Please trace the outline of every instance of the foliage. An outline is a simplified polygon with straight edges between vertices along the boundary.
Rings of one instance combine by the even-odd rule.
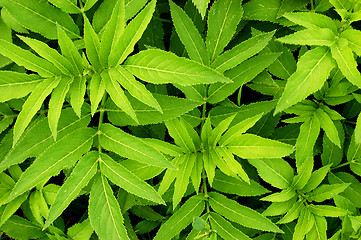
[[[354,0],[192,0],[185,1],[157,0],[0,0],[1,13],[0,28],[0,239],[71,239],[78,240],[101,239],[162,239],[258,239],[331,240],[361,238],[361,77],[358,67],[361,55],[361,2]]]

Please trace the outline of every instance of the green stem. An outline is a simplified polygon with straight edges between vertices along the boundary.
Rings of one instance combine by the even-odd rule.
[[[346,162],[342,164],[340,164],[337,166],[330,169],[333,170],[334,170],[348,165],[354,162],[351,161],[350,162]]]
[[[105,103],[107,98],[107,94],[105,93],[102,99],[99,112],[100,112],[98,126],[98,134],[100,133],[100,129],[103,122],[104,114],[105,111],[101,108],[103,107]],[[102,149],[101,150],[101,146],[98,142],[98,152],[101,153]]]
[[[314,5],[313,0],[310,0],[311,8],[312,11],[314,11]]]

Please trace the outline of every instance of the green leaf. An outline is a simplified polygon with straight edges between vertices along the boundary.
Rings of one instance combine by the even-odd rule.
[[[38,54],[42,57],[47,60],[51,63],[60,71],[64,74],[67,75],[71,75],[71,71],[72,67],[69,61],[64,57],[57,51],[41,41],[35,39],[29,38],[22,36],[17,36]]]
[[[99,139],[101,146],[108,150],[116,153],[121,156],[151,165],[156,166],[168,168],[174,168],[174,166],[158,151],[141,140],[141,139],[126,133],[119,129],[109,124],[103,124],[100,129],[101,133],[99,136]]]
[[[300,59],[298,63],[297,70],[288,80],[283,93],[278,103],[274,115],[293,105],[301,101],[311,94],[315,92],[321,88],[328,77],[331,71],[334,67],[334,63],[328,49],[323,47],[320,47],[307,51]]]
[[[218,142],[220,146],[224,145],[227,145],[233,138],[241,134],[242,134],[252,127],[253,127],[256,122],[261,118],[263,114],[258,114],[258,115],[248,118],[244,119],[246,120],[241,121],[235,125],[229,128],[228,129],[221,137]],[[220,125],[222,122],[219,124]]]
[[[100,239],[129,240],[126,230],[123,224],[123,218],[120,207],[106,178],[102,174],[97,174],[90,193],[89,206],[89,219],[92,226],[95,231]]]
[[[84,17],[84,40],[86,49],[86,53],[89,60],[92,65],[96,71],[99,71],[102,67],[101,63],[100,62],[100,41],[98,36],[94,30],[88,19],[89,18]]]
[[[42,153],[34,162],[23,174],[15,186],[8,200],[9,203],[18,196],[36,186],[40,182],[58,174],[63,168],[71,166],[86,152],[90,149],[95,132],[95,129],[85,128],[81,128],[76,130],[59,140],[49,148],[45,149]]]
[[[96,173],[98,165],[99,153],[94,151],[89,152],[81,158],[73,170],[70,176],[66,180],[59,190],[53,203],[50,208],[46,221],[43,227],[43,229],[47,228],[56,219],[60,216],[60,215],[68,206],[79,194],[84,187],[86,186]]]
[[[341,37],[348,40],[348,46],[359,56],[361,56],[361,31],[354,29],[347,29],[341,33],[340,36]]]
[[[296,224],[293,235],[293,239],[304,239],[305,235],[311,230],[315,222],[314,216],[308,208],[305,208],[304,211],[301,212]]]
[[[148,200],[161,204],[165,204],[163,200],[154,189],[154,188],[139,178],[127,169],[120,164],[114,161],[112,158],[105,154],[100,154],[99,158],[100,168],[101,172],[110,180],[114,183],[128,192]]]
[[[324,166],[330,164],[336,166],[341,162],[343,155],[343,149],[338,147],[333,143],[329,139],[326,134],[323,137],[323,151],[321,155],[322,163]],[[341,144],[342,146],[345,139],[345,135],[342,124],[339,122],[335,122],[336,127],[338,131],[338,134],[341,140]]]
[[[244,10],[244,19],[249,20],[270,21],[272,21],[271,22],[276,20],[277,14],[281,5],[281,0],[253,0],[248,2],[243,6]]]
[[[314,29],[327,28],[331,29],[334,33],[338,32],[337,28],[338,28],[334,20],[327,16],[323,14],[312,12],[288,12],[283,15],[283,16],[287,18],[289,20],[297,24],[307,28],[310,29]]]
[[[133,52],[135,44],[138,42],[150,21],[153,15],[155,9],[156,1],[152,0],[127,26],[124,31],[120,38],[114,43],[116,44],[112,46],[108,60],[109,66],[116,66],[124,62],[128,55]]]
[[[68,59],[72,66],[71,71],[74,75],[82,75],[83,73],[83,69],[81,56],[78,51],[73,42],[62,28],[58,25],[57,24],[58,36],[58,42],[62,53],[64,57]]]
[[[171,137],[173,138],[176,144],[180,147],[186,152],[188,153],[195,152],[197,147],[196,146],[193,138],[192,137],[193,134],[187,130],[186,126],[186,122],[181,118],[181,120],[175,119],[174,119],[170,121],[166,121],[165,124]]]
[[[357,207],[361,206],[361,193],[360,188],[361,190],[361,185],[357,179],[352,175],[348,173],[344,172],[332,173],[328,174],[328,179],[331,185],[332,184],[350,184],[350,186],[343,191],[345,192],[340,193],[340,195],[348,199]]]
[[[227,45],[232,38],[235,33],[237,26],[241,19],[243,15],[243,9],[240,2],[236,0],[223,0],[219,1],[215,1],[212,6],[209,12],[208,19],[208,26],[206,42],[207,47],[211,61],[213,61],[223,50]]]
[[[212,84],[209,88],[208,93],[208,97],[207,102],[212,104],[217,103],[223,100],[233,93],[242,86],[252,80],[266,68],[276,60],[280,53],[273,53],[269,54],[261,54],[254,57],[243,62],[234,68],[226,72],[224,75],[233,81],[233,83],[220,83]]]
[[[273,223],[271,221],[254,210],[245,206],[240,205],[236,201],[228,199],[228,198],[220,194],[212,191],[209,195],[209,203],[213,210],[221,215],[234,222],[236,222],[244,226],[254,229],[279,233],[283,232]]]
[[[337,9],[341,9],[348,10],[351,8],[352,4],[349,0],[329,0],[332,5]]]
[[[75,224],[67,230],[67,235],[73,239],[76,240],[90,239],[91,236],[93,232],[93,231],[92,227],[88,218],[80,223]]]
[[[231,116],[222,121],[213,129],[211,133],[208,137],[208,145],[211,147],[216,147],[216,146],[220,139],[222,135],[229,127],[229,126],[234,119],[236,115],[237,114],[235,114]]]
[[[61,73],[54,65],[47,61],[43,59],[36,56],[30,52],[4,40],[0,39],[0,54],[4,55],[12,60],[17,64],[35,72],[37,72],[40,76],[44,77],[48,77],[56,75],[60,75]]]
[[[159,104],[155,98],[153,96],[149,90],[147,90],[145,86],[136,80],[134,76],[128,71],[122,67],[121,66],[117,66],[117,67],[109,69],[109,73],[111,77],[112,78],[117,79],[121,86],[128,90],[129,93],[138,100],[159,111],[162,112],[162,110]]]
[[[233,239],[238,240],[248,240],[252,239],[250,238],[245,234],[235,227],[232,224],[216,213],[210,212],[209,216],[209,220],[213,229],[217,232],[218,235],[224,239],[229,239],[229,240]]]
[[[330,199],[342,192],[351,184],[333,184],[329,185],[327,184],[323,184],[315,189],[309,196],[310,196],[310,201],[321,202],[326,201],[324,200]]]
[[[205,205],[205,201],[204,195],[195,195],[188,199],[164,224],[162,224],[154,239],[155,240],[170,240],[190,224],[193,220],[193,216],[198,216],[204,211]]]
[[[303,45],[307,45],[314,46],[312,45],[321,46],[331,46],[335,41],[336,36],[333,31],[328,28],[320,28],[316,29],[307,29],[299,31],[281,38],[276,39],[283,43],[290,44]]]
[[[186,157],[183,162],[179,165],[178,170],[176,174],[176,178],[174,186],[173,203],[173,209],[175,209],[180,202],[186,191],[189,183],[189,179],[195,164],[195,162],[197,159],[197,154],[192,153],[194,154],[187,154]]]
[[[277,192],[269,195],[260,199],[263,201],[280,202],[285,202],[291,199],[296,196],[296,192],[293,188],[289,188],[287,189],[280,191],[282,192]]]
[[[0,71],[0,90],[1,94],[0,97],[0,102],[5,102],[12,99],[17,98],[21,98],[33,91],[36,87],[43,79],[36,75],[30,75],[22,73],[15,72],[9,71]]]
[[[315,215],[329,217],[336,217],[343,216],[347,214],[347,210],[343,209],[328,205],[316,205],[310,204],[309,207],[310,211],[312,211]]]
[[[77,0],[49,0],[49,2],[53,4],[55,6],[59,8],[64,12],[74,14],[81,13],[81,11],[77,6]]]
[[[291,166],[284,160],[280,158],[273,159],[248,159],[249,163],[256,167],[258,174],[262,179],[270,184],[275,187],[282,189],[286,189],[290,187],[294,176],[294,172]]]
[[[326,229],[327,231],[327,223],[325,217],[322,217],[315,215],[314,214],[315,222],[313,227],[307,235],[306,237],[310,239],[321,240],[327,240]]]
[[[202,17],[202,19],[204,19],[210,0],[192,0],[193,4],[194,4],[201,15]]]
[[[275,32],[276,31],[271,31],[273,32],[262,33],[255,36],[242,42],[233,48],[225,52],[218,57],[213,61],[211,66],[217,71],[221,72],[225,72],[225,71],[237,66],[241,63],[259,52],[265,47],[272,38]]]
[[[277,13],[277,18],[279,18],[283,16],[289,12],[291,12],[295,10],[301,9],[301,8],[306,6],[308,2],[308,0],[282,0],[282,3]]]
[[[112,13],[108,22],[105,26],[105,28],[101,39],[101,43],[99,56],[100,62],[104,68],[109,66],[108,63],[109,55],[111,51],[112,48],[118,43],[119,39],[123,33],[124,31],[125,25],[126,23],[124,17],[125,12],[124,7],[124,0],[119,0],[121,1],[115,1],[114,0],[115,4],[112,9]]]
[[[98,106],[102,99],[104,95],[105,91],[105,86],[104,82],[101,78],[99,73],[95,73],[91,79],[90,84],[90,96],[91,108],[91,112],[92,116],[94,115],[98,107]]]
[[[122,110],[117,107],[113,102],[108,102],[106,105],[108,111],[109,108],[108,116],[111,122],[116,125],[120,126],[131,125],[143,125],[159,123],[178,117],[190,111],[203,103],[197,102],[186,99],[176,97],[157,94],[153,94],[153,96],[159,104],[163,112],[163,113],[139,101],[135,98],[126,93],[126,95],[130,102],[137,116],[139,123],[136,123],[131,117]]]
[[[86,91],[86,83],[87,79],[86,76],[83,76],[79,75],[81,76],[76,76],[74,77],[69,90],[70,98],[70,103],[75,112],[80,119],[81,115],[82,106],[84,102],[84,98]]]
[[[54,140],[55,141],[56,141],[57,135],[58,122],[60,117],[63,104],[64,101],[67,93],[68,93],[70,85],[72,81],[72,79],[68,77],[63,77],[60,81],[58,85],[54,90],[50,99],[49,104],[48,120],[50,129],[52,133]]]
[[[15,213],[26,200],[27,200],[29,193],[25,193],[20,196],[19,196],[11,202],[7,204],[6,205],[3,212],[2,213],[1,217],[0,226],[2,226],[11,216],[15,214]]]
[[[45,233],[41,230],[41,227],[37,224],[29,221],[25,219],[18,216],[14,215],[6,222],[4,224],[1,228],[1,230],[5,232],[8,236],[21,240],[33,239],[37,239],[46,237]],[[21,229],[21,231],[18,230]]]
[[[212,184],[212,188],[218,191],[230,194],[235,194],[239,196],[259,196],[269,192],[267,189],[266,189],[261,185],[255,181],[251,179],[249,184],[242,180],[231,177],[218,170],[216,170],[216,172],[214,180]]]
[[[205,44],[198,30],[186,13],[179,7],[174,3],[170,1],[171,14],[176,31],[180,39],[185,47],[190,58],[191,59],[204,65],[209,66],[209,58]]]
[[[44,100],[59,83],[59,79],[57,80],[51,78],[45,80],[39,84],[36,88],[30,95],[22,107],[22,110],[18,116],[14,127],[14,131],[13,144],[14,146],[16,144],[33,117],[41,107]]]
[[[304,193],[309,192],[316,188],[317,186],[321,184],[321,183],[324,179],[330,170],[331,165],[327,165],[318,169],[312,173],[310,178],[308,182],[304,187],[302,190]]]
[[[331,45],[331,50],[332,56],[336,61],[339,68],[344,76],[353,84],[359,87],[360,89],[361,85],[361,77],[360,73],[357,68],[357,63],[354,58],[353,54],[351,50],[347,45],[347,43],[345,39],[339,39],[337,42]]]
[[[278,158],[286,156],[290,154],[294,151],[293,146],[273,140],[260,137],[256,135],[250,134],[244,134],[235,137],[227,144],[227,148],[231,150],[233,153],[242,158],[248,159],[261,158]]]
[[[294,203],[292,207],[288,210],[286,215],[276,223],[279,224],[283,224],[291,222],[300,216],[300,212],[304,211],[305,207],[304,203],[303,203],[299,200],[295,203]]]
[[[315,115],[318,117],[320,124],[320,125],[325,132],[327,136],[334,144],[340,148],[341,148],[340,137],[339,139],[338,132],[335,125],[331,119],[329,115],[320,108],[319,108],[315,111]]]
[[[14,19],[18,22],[23,26],[31,31],[39,33],[47,38],[52,39],[57,39],[58,36],[57,31],[57,24],[59,24],[62,29],[73,38],[79,38],[79,30],[77,26],[73,21],[70,15],[64,12],[59,9],[52,6],[46,1],[41,2],[29,0],[25,1],[21,0],[1,0],[0,4],[8,10]]]
[[[203,83],[204,84],[218,82],[231,82],[228,78],[224,77],[214,70],[193,61],[183,58],[178,57],[172,53],[163,51],[158,49],[149,49],[141,52],[128,58],[124,66],[129,71],[139,78],[145,81],[156,84],[169,83],[175,83],[186,86],[191,85],[199,84]],[[164,59],[168,59],[165,63]]]
[[[13,165],[22,162],[29,157],[34,157],[38,156],[46,149],[50,147],[55,143],[52,136],[47,119],[47,118],[41,116],[34,121],[25,131],[23,136],[20,138],[18,143],[11,149],[11,143],[7,148],[3,143],[0,149],[4,150],[0,155],[3,159],[0,163],[0,172],[1,172]],[[58,139],[61,139],[63,137],[79,128],[85,127],[89,124],[90,120],[90,116],[88,115],[84,116],[80,119],[77,117],[71,108],[66,108],[68,109],[63,110],[59,121],[58,128]],[[9,144],[13,140],[11,139],[12,135],[7,135],[11,138]]]
[[[110,74],[109,70],[103,70],[101,74],[102,81],[104,82],[106,91],[108,92],[111,98],[115,104],[131,117],[134,121],[138,123],[137,117],[132,106],[129,101],[120,85],[118,80],[115,78],[114,74]]]

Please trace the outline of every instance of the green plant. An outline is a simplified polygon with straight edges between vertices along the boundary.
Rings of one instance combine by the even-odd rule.
[[[358,22],[361,18],[361,2],[354,0],[192,0],[175,2],[166,0],[0,0],[1,11],[0,68],[0,230],[3,238],[28,239],[256,239],[359,239],[361,235],[361,170],[360,166],[361,152],[361,77],[358,66],[361,49],[361,34]]]

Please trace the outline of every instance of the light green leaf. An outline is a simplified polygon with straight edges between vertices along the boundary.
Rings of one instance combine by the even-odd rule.
[[[326,134],[324,134],[323,139],[323,151],[321,155],[322,163],[324,166],[330,164],[334,165],[332,166],[336,166],[342,161],[343,153],[344,155],[343,149],[338,147],[333,143],[329,139]],[[341,144],[342,146],[345,139],[345,135],[344,130],[342,125],[338,120],[335,124],[338,131],[338,134],[341,140]]]
[[[183,153],[182,152],[181,148],[180,148],[176,145],[154,138],[144,138],[143,141],[148,145],[156,149],[165,154],[175,157],[176,157]]]
[[[60,215],[68,206],[79,194],[81,190],[85,187],[96,173],[98,166],[99,153],[94,151],[89,152],[81,158],[73,170],[70,176],[66,180],[59,190],[57,194],[53,204],[51,206],[43,229],[47,228],[56,219],[60,216]]]
[[[186,191],[189,183],[189,179],[195,164],[195,162],[197,158],[197,154],[193,153],[191,154],[187,154],[186,157],[183,162],[179,166],[176,174],[176,178],[174,186],[173,203],[173,209],[175,209],[180,202]]]
[[[227,144],[227,148],[231,150],[233,153],[242,158],[248,159],[263,158],[278,158],[286,156],[290,154],[294,151],[293,146],[280,142],[273,140],[260,137],[256,135],[250,134],[244,134],[242,135],[236,136]]]
[[[263,113],[246,119],[229,128],[228,129],[225,133],[226,134],[222,135],[218,142],[220,146],[225,145],[227,145],[234,137],[244,133],[245,132],[252,127],[253,127],[256,122],[262,117]],[[221,124],[220,122],[219,126]]]
[[[52,39],[57,39],[57,24],[59,24],[62,29],[73,38],[79,38],[79,30],[77,26],[73,21],[70,15],[64,12],[59,9],[52,6],[46,1],[42,1],[40,2],[36,1],[22,0],[1,0],[0,4],[8,10],[14,19],[18,22],[23,26],[31,31],[39,33],[47,38]]]
[[[19,209],[23,202],[27,200],[29,193],[25,193],[20,196],[19,196],[11,202],[7,204],[6,205],[1,215],[0,226],[2,226],[15,212]]]
[[[263,201],[280,202],[285,202],[295,197],[296,196],[296,192],[291,186],[290,188],[280,191],[282,192],[277,192],[269,195],[260,199]]]
[[[209,52],[211,62],[220,54],[227,45],[232,38],[235,33],[237,26],[241,19],[243,15],[243,9],[241,5],[240,1],[234,0],[219,0],[214,2],[209,12],[208,19],[207,23],[208,23],[207,37],[206,40],[207,49]]]
[[[303,8],[304,7],[308,4],[308,0],[282,0],[282,3],[279,9],[278,10],[277,14],[277,18],[283,17],[285,13],[289,12],[293,12],[294,10],[298,10]]]
[[[50,147],[45,149],[39,157],[34,162],[23,174],[15,186],[8,200],[8,203],[18,196],[36,186],[40,182],[58,174],[63,168],[71,166],[86,152],[90,149],[95,132],[95,129],[85,128],[80,128],[62,138]]]
[[[272,38],[275,32],[276,31],[271,31],[273,32],[262,33],[255,36],[242,42],[233,48],[225,52],[215,59],[211,66],[217,71],[221,72],[225,72],[225,71],[237,66],[241,63],[259,52],[265,47]]]
[[[190,198],[182,205],[180,209],[175,212],[160,228],[153,240],[170,240],[190,224],[193,220],[193,216],[198,216],[204,211],[205,205],[205,201],[204,195],[195,195]]]
[[[315,221],[314,225],[310,232],[306,235],[307,239],[323,240],[327,240],[326,229],[327,231],[327,222],[325,218],[326,217],[322,217],[315,215],[314,214]]]
[[[114,161],[112,158],[105,154],[100,154],[99,160],[101,172],[111,181],[128,192],[148,200],[162,204],[166,204],[163,200],[155,190],[148,184],[139,178],[127,169],[120,164]]]
[[[189,153],[194,152],[196,151],[196,147],[193,137],[192,139],[192,134],[188,131],[187,130],[185,123],[183,119],[179,120],[178,119],[174,119],[170,121],[166,121],[165,124],[171,137],[172,137],[177,145],[182,148],[185,152]]]
[[[202,179],[203,165],[203,157],[202,153],[198,152],[197,151],[196,156],[197,154],[194,166],[192,170],[190,178],[191,178],[192,183],[197,195],[199,192],[199,191]]]
[[[202,17],[202,19],[204,19],[210,0],[192,0],[193,4],[194,4],[201,15]]]
[[[340,37],[347,39],[348,43],[348,46],[359,56],[361,56],[361,31],[354,29],[346,29],[345,31],[341,32]]]
[[[42,232],[41,227],[37,224],[15,215],[13,215],[8,221],[4,223],[4,224],[1,228],[2,231],[6,232],[7,235],[13,238],[20,239],[20,240],[33,239],[46,238],[46,236],[44,232]],[[21,229],[21,231],[18,230]]]
[[[159,104],[163,112],[163,113],[139,101],[133,97],[126,93],[126,95],[130,102],[138,118],[139,124],[134,121],[131,117],[122,110],[117,107],[113,102],[109,101],[106,105],[107,109],[109,118],[112,123],[119,126],[132,125],[142,125],[160,123],[180,116],[190,111],[203,103],[197,102],[186,99],[170,96],[157,94],[153,94],[153,96]]]
[[[77,223],[75,224],[71,227],[67,229],[67,235],[73,239],[74,240],[79,240],[90,239],[91,236],[93,232],[93,231],[92,227],[88,218],[80,223]]]
[[[294,176],[294,172],[292,167],[284,160],[280,158],[276,158],[274,159],[248,159],[249,163],[256,167],[258,173],[261,178],[273,186],[282,189],[286,189],[290,187]]]
[[[127,26],[124,31],[120,38],[115,43],[112,47],[110,53],[108,61],[109,66],[113,67],[123,63],[126,58],[134,49],[135,44],[138,42],[150,21],[153,15],[155,9],[156,1],[152,0]]]
[[[48,77],[56,75],[60,75],[61,73],[54,65],[47,61],[43,59],[36,56],[30,52],[4,40],[0,39],[0,54],[4,55],[12,60],[17,64],[35,72],[36,72],[43,77]]]
[[[87,11],[93,7],[91,6],[93,6],[99,1],[97,0],[86,0],[84,7],[84,11]]]
[[[205,44],[198,30],[191,19],[181,8],[171,1],[170,2],[171,13],[174,25],[177,33],[179,37],[186,49],[189,57],[193,60],[209,67],[209,58]]]
[[[296,202],[297,197],[294,197],[287,201],[283,202],[274,202],[269,205],[266,210],[262,212],[262,215],[267,216],[273,216],[282,215],[284,214],[291,209]]]
[[[90,193],[89,206],[89,219],[92,226],[95,231],[101,240],[102,239],[125,240],[129,240],[126,229],[123,224],[124,220],[119,205],[107,180],[102,174],[97,174]]]
[[[283,224],[291,222],[300,216],[300,212],[304,211],[305,205],[299,200],[295,203],[294,203],[290,210],[288,210],[286,215],[276,223],[279,224]]]
[[[63,104],[66,95],[69,90],[70,85],[72,81],[73,80],[69,77],[65,77],[60,80],[60,81],[58,85],[54,90],[50,99],[49,104],[48,120],[50,129],[52,133],[54,140],[55,141],[56,141],[57,135],[58,122],[60,117]]]
[[[338,28],[334,20],[327,16],[326,15],[314,12],[288,12],[283,15],[283,16],[287,18],[289,20],[299,25],[300,25],[309,29],[314,29],[327,28],[331,29],[334,33],[338,33]]]
[[[305,235],[311,230],[315,222],[314,216],[308,208],[305,208],[304,211],[301,212],[294,230],[293,236],[293,240],[299,240],[304,239]]]
[[[211,224],[212,228],[212,229],[216,231],[218,235],[224,239],[231,240],[231,239],[238,240],[248,240],[252,239],[250,238],[245,234],[235,227],[232,224],[216,213],[210,212],[209,216],[209,220]]]
[[[3,150],[1,154],[2,160],[0,163],[0,173],[6,169],[15,164],[22,163],[26,159],[30,157],[34,157],[38,156],[46,149],[50,147],[55,143],[53,139],[52,135],[47,119],[43,115],[34,121],[25,131],[23,136],[20,138],[18,143],[11,149],[11,143],[7,148],[3,143],[0,149]],[[79,128],[85,127],[89,124],[90,120],[90,115],[83,116],[80,120],[71,108],[68,108],[63,110],[59,121],[57,138],[60,139],[63,137]],[[10,138],[10,143],[12,135],[8,135]]]
[[[59,8],[64,12],[73,14],[80,13],[81,13],[81,11],[77,6],[77,0],[49,0],[49,2],[53,4],[55,6]]]
[[[334,62],[328,49],[324,47],[319,47],[308,51],[302,56],[298,62],[297,71],[288,79],[286,84],[285,89],[278,103],[274,114],[276,114],[306,98],[306,97],[320,89],[323,85],[329,75],[331,71],[334,67]]]
[[[84,17],[84,40],[86,49],[86,53],[89,60],[92,65],[96,71],[100,71],[102,67],[100,61],[100,41],[98,36],[94,30],[88,19],[89,18]]]
[[[348,0],[329,0],[329,1],[336,9],[340,9],[349,10],[351,8],[352,4],[352,2]]]
[[[237,114],[234,114],[222,121],[213,129],[208,137],[208,145],[211,147],[216,147],[216,146],[220,139],[222,135],[229,127],[229,126],[234,119],[236,115]]]
[[[115,77],[114,74],[109,74],[111,73],[107,70],[103,70],[101,74],[102,81],[104,82],[106,91],[108,92],[110,96],[114,103],[126,113],[137,123],[138,123],[137,117],[132,106],[129,101],[120,85],[118,81]]]
[[[360,89],[361,85],[361,77],[360,73],[357,68],[357,62],[355,61],[354,56],[351,50],[347,45],[346,40],[341,38],[336,43],[331,45],[331,50],[332,56],[336,61],[339,68],[344,76],[353,84],[359,87]]]
[[[22,73],[15,72],[9,71],[0,71],[0,90],[1,94],[0,97],[0,102],[5,102],[12,99],[16,98],[20,98],[25,96],[34,90],[39,83],[43,81],[43,79],[36,75],[30,75]]]
[[[347,210],[340,208],[328,205],[316,205],[310,204],[309,207],[310,211],[312,211],[315,215],[329,217],[336,217],[343,216],[347,214]]]
[[[72,81],[69,91],[70,97],[70,103],[75,112],[80,119],[81,115],[82,106],[84,102],[84,98],[86,91],[86,80],[87,82],[86,76],[80,76],[75,76]]]
[[[315,115],[318,117],[320,124],[320,125],[325,132],[327,136],[334,144],[340,148],[341,148],[340,137],[339,139],[338,132],[334,123],[331,119],[329,115],[320,108],[319,108],[315,111]]]
[[[115,4],[112,9],[112,13],[110,18],[108,22],[105,26],[105,28],[102,36],[99,56],[100,62],[104,68],[109,66],[108,63],[109,55],[111,51],[112,48],[115,47],[124,31],[125,25],[126,23],[124,18],[125,14],[124,9],[124,0],[118,0],[120,1],[115,1]]]
[[[113,126],[109,124],[103,124],[100,129],[101,133],[99,136],[101,146],[108,150],[116,153],[121,156],[141,162],[151,165],[156,166],[168,168],[174,168],[174,166],[158,151],[141,140],[141,139],[131,135],[124,132],[120,129]]]
[[[318,187],[310,194],[309,193],[310,199],[309,197],[310,201],[321,202],[326,201],[324,200],[330,199],[342,192],[351,184],[335,184],[327,185],[329,184],[324,184]]]
[[[213,210],[221,215],[234,222],[236,222],[244,226],[254,229],[279,233],[283,232],[273,223],[271,221],[254,210],[245,206],[238,204],[236,201],[228,199],[228,198],[220,194],[212,191],[209,195],[209,203]]]
[[[169,188],[175,179],[178,171],[178,169],[167,169],[163,177],[158,189],[158,193],[162,196]],[[180,155],[176,157],[171,161],[172,165],[177,166],[178,166],[186,159],[187,155],[183,154]]]
[[[22,107],[22,110],[18,116],[14,127],[14,131],[13,144],[14,146],[16,144],[33,117],[41,107],[45,99],[58,84],[60,79],[56,80],[56,79],[51,78],[45,80],[39,84],[36,88],[30,95]]]
[[[99,73],[95,73],[92,77],[90,83],[90,95],[91,109],[91,113],[93,117],[99,105],[104,95],[105,91],[105,86],[104,82],[101,78]]]
[[[242,86],[252,80],[266,68],[276,60],[280,53],[273,53],[269,54],[261,54],[243,62],[234,68],[226,72],[224,75],[233,81],[233,83],[220,83],[212,84],[209,88],[208,93],[208,97],[207,102],[212,104],[217,103],[223,100],[233,93]]]
[[[129,93],[140,101],[148,105],[149,106],[154,108],[162,113],[162,109],[157,101],[145,86],[136,80],[134,76],[128,71],[122,67],[118,66],[114,68],[109,68],[109,73],[112,79],[116,79],[120,84],[123,87],[128,90]]]
[[[212,186],[212,188],[218,191],[230,194],[235,194],[239,196],[257,196],[262,195],[270,191],[267,190],[258,183],[255,181],[251,179],[249,184],[242,180],[231,177],[218,170],[216,170],[216,172],[214,180]]]
[[[301,191],[305,193],[308,192],[309,192],[316,188],[317,186],[321,184],[321,183],[324,179],[330,170],[331,165],[327,165],[318,169],[312,173],[310,178],[308,182]]]
[[[71,64],[71,73],[75,75],[83,75],[83,69],[81,56],[78,51],[73,42],[65,32],[59,25],[57,25],[58,35],[58,41],[62,54]]]
[[[230,82],[230,80],[212,69],[190,60],[176,56],[172,53],[156,49],[149,49],[141,52],[128,58],[124,66],[127,69],[139,78],[145,81],[156,84],[169,83],[175,83],[186,86],[191,85],[199,84],[203,83],[204,84],[218,82]],[[167,58],[167,62],[163,60]]]
[[[72,67],[69,61],[59,53],[59,52],[54,49],[49,47],[48,45],[41,41],[35,39],[29,38],[23,36],[19,36],[19,38],[23,41],[38,54],[42,57],[47,60],[51,63],[60,71],[64,74],[69,75],[71,75],[71,71]]]
[[[281,38],[276,39],[283,43],[290,44],[303,45],[307,45],[314,46],[312,45],[321,46],[331,46],[335,41],[336,35],[328,28],[321,28],[317,29],[307,29],[299,31]]]

